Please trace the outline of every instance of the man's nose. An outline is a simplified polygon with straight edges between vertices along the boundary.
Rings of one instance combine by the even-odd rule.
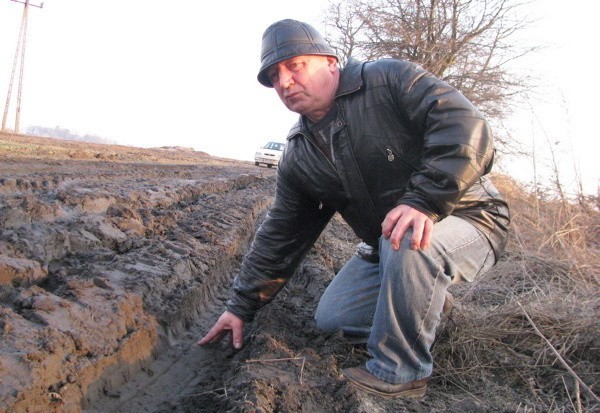
[[[282,89],[286,89],[294,83],[293,77],[293,73],[285,67],[281,67],[279,71],[278,76],[278,81],[279,85]]]

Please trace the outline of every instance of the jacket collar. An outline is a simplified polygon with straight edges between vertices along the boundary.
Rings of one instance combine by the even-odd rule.
[[[363,84],[362,76],[361,76],[364,63],[353,58],[350,58],[345,66],[340,71],[340,81],[335,98],[352,93],[360,89]],[[288,140],[298,133],[306,134],[302,115],[300,116],[289,132],[287,138]]]
[[[347,94],[352,93],[358,90],[362,87],[363,83],[362,76],[362,70],[364,63],[353,58],[350,58],[340,73],[340,83],[336,94],[336,98]]]

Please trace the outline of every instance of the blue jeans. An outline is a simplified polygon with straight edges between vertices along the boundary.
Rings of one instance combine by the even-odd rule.
[[[432,374],[433,362],[430,350],[439,324],[447,288],[452,282],[471,281],[478,275],[490,269],[495,263],[494,253],[486,237],[467,221],[450,215],[434,225],[431,246],[426,251],[410,249],[411,231],[404,236],[399,250],[393,250],[388,239],[381,237],[379,243],[379,263],[371,263],[355,254],[334,278],[323,294],[318,305],[315,317],[318,327],[325,331],[342,330],[346,336],[357,342],[366,342],[371,358],[366,365],[367,369],[381,380],[396,384],[422,379]]]

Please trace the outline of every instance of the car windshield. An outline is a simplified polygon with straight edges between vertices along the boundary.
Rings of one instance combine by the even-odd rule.
[[[285,145],[282,143],[274,142],[270,142],[263,148],[268,149],[282,151]]]

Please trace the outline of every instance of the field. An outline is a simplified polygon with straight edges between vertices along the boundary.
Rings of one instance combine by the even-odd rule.
[[[243,349],[236,352],[225,344],[201,348],[195,344],[220,315],[242,257],[271,202],[277,171],[245,162],[212,157],[204,153],[177,147],[146,149],[0,134],[0,412],[543,412],[600,411],[600,290],[599,265],[600,221],[598,211],[589,205],[567,206],[557,201],[540,201],[504,175],[492,177],[511,203],[514,219],[508,251],[492,271],[473,283],[451,286],[457,304],[449,321],[441,328],[434,352],[436,366],[427,396],[421,400],[383,400],[363,394],[348,386],[340,370],[366,361],[366,351],[337,335],[325,335],[316,330],[312,316],[322,290],[353,252],[357,240],[343,221],[336,215],[285,289],[247,325]]]

